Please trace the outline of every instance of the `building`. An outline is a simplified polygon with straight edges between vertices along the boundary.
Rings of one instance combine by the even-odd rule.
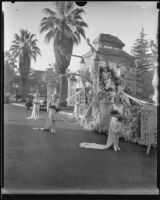
[[[72,77],[71,75],[68,79],[68,95],[67,106],[74,106],[75,104],[75,98],[77,98],[73,95],[76,93],[76,89],[77,81],[76,77],[72,75]]]
[[[99,61],[99,65],[103,64],[103,66],[107,65],[111,66],[111,68],[117,69],[118,66],[120,70],[120,76],[122,77],[123,83],[126,88],[130,90],[131,95],[136,95],[136,69],[135,58],[123,50],[123,48],[125,45],[120,39],[112,35],[108,34],[102,34],[102,33],[98,35],[98,36],[92,43],[97,52],[96,55],[98,55],[102,59]],[[92,68],[93,58],[96,54],[90,50],[86,53],[83,56],[85,63],[81,68],[81,70],[89,70],[91,73]]]

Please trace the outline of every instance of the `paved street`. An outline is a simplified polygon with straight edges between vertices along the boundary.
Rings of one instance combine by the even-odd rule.
[[[121,151],[115,153],[112,149],[104,150],[99,150],[79,148],[79,144],[82,142],[92,142],[104,144],[106,142],[107,136],[83,130],[73,118],[60,114],[58,115],[57,130],[57,134],[51,134],[39,131],[33,131],[32,127],[43,127],[47,113],[42,111],[40,113],[41,118],[37,121],[27,119],[31,114],[31,110],[29,111],[24,108],[13,105],[5,105],[4,108],[4,162],[4,189],[11,193],[37,193],[47,192],[58,193],[64,192],[67,193],[71,192],[86,193],[104,193],[108,194],[119,193],[153,194],[157,193],[156,187],[157,171],[157,155],[155,150],[151,149],[150,154],[146,156],[146,147],[128,143],[120,142]]]

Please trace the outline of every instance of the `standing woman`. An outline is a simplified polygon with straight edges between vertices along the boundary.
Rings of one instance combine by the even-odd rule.
[[[84,148],[99,149],[107,149],[112,146],[114,146],[114,149],[115,151],[120,150],[119,145],[119,137],[121,133],[122,135],[123,127],[123,105],[121,100],[119,96],[116,96],[114,100],[113,109],[111,112],[112,117],[111,118],[109,131],[108,138],[106,144],[87,143],[80,143],[80,147]]]
[[[36,92],[35,97],[33,101],[33,105],[32,112],[30,119],[34,119],[37,120],[38,116],[39,102],[38,98],[38,94]]]
[[[50,104],[49,102],[48,111],[48,116],[46,122],[45,127],[40,130],[46,131],[48,130],[52,132],[50,133],[55,133],[56,131],[55,132],[56,120],[56,112],[59,111],[59,97],[58,99],[56,94],[53,94],[52,97]]]
[[[76,95],[75,104],[74,111],[74,115],[77,120],[79,119],[79,97],[80,96]]]
[[[36,110],[37,108],[36,113],[37,111],[36,115],[37,113],[37,118],[41,117],[39,116],[40,108],[40,94],[37,94],[37,99],[36,104],[37,102]]]
[[[53,95],[52,100],[49,105],[49,117],[50,127],[51,133],[55,133],[56,131],[55,132],[56,118],[56,104],[55,95],[54,97]]]
[[[123,126],[123,115],[124,111],[123,111],[124,109],[121,99],[119,96],[116,96],[114,101],[115,101],[113,106],[113,110],[111,112],[111,116],[112,114],[110,125],[108,137],[107,141],[106,148],[108,148],[113,145],[115,151],[120,150],[119,145],[119,138],[122,133],[123,129],[122,130]]]

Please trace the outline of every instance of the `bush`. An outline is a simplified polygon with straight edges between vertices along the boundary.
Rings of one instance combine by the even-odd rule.
[[[18,94],[16,96],[17,100],[18,99],[22,98],[22,95]]]

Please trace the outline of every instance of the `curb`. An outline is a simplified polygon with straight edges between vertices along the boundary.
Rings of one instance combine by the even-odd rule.
[[[68,116],[73,117],[73,113],[69,113],[62,111],[61,111],[58,113]]]
[[[62,111],[59,112],[59,113],[64,115],[72,117],[73,115],[73,113],[69,113]],[[21,103],[11,103],[12,105],[22,107],[26,107],[26,105]]]
[[[26,107],[25,104],[17,103],[11,103],[12,105],[22,107]]]

